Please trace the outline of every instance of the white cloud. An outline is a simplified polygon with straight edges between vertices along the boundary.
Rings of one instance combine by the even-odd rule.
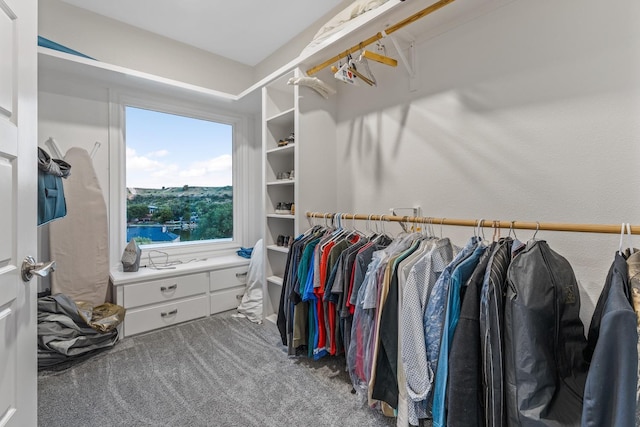
[[[150,152],[146,155],[149,157],[164,157],[168,155],[169,155],[169,151],[164,149],[162,150],[161,150]]]
[[[224,155],[209,159],[197,161],[185,166],[147,158],[153,153],[148,153],[147,156],[138,156],[134,149],[127,148],[127,186],[131,187],[146,188],[178,187],[185,185],[209,187],[232,185],[232,155]]]
[[[143,156],[138,156],[135,150],[131,148],[127,147],[126,152],[126,161],[127,173],[131,172],[140,171],[150,171],[152,170],[163,165],[159,162],[148,158]]]

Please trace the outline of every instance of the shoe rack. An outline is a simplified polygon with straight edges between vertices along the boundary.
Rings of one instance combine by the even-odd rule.
[[[263,103],[262,113],[263,117],[264,189],[265,234],[264,238],[265,250],[264,316],[273,321],[277,312],[289,246],[284,244],[284,240],[292,241],[297,228],[295,212],[291,212],[291,207],[295,208],[296,178],[295,104],[296,90],[294,86],[287,85],[287,81],[293,74],[287,74],[262,89]],[[293,140],[287,139],[293,134]]]
[[[291,77],[300,76],[302,72],[297,69],[283,75],[262,89],[263,194],[263,202],[265,215],[264,240],[265,247],[264,278],[264,315],[267,320],[276,320],[289,246],[297,236],[309,227],[306,217],[306,211],[323,211],[335,209],[336,203],[335,189],[336,177],[335,159],[336,123],[334,116],[336,104],[336,99],[325,99],[309,88],[286,84]]]

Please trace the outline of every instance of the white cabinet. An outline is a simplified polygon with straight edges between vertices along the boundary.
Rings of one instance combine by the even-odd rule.
[[[240,302],[245,290],[248,266],[223,268],[209,272],[209,292],[210,314],[214,314],[236,308]]]
[[[142,267],[137,273],[111,272],[111,282],[115,289],[116,303],[127,309],[122,327],[123,336],[129,336],[236,308],[244,293],[249,260],[236,256],[224,256],[202,261],[182,264],[171,270],[156,270]]]
[[[287,84],[289,78],[303,74],[297,68],[262,88],[263,181],[264,185],[263,197],[265,216],[265,253],[264,316],[270,320],[275,320],[279,303],[288,251],[287,239],[291,242],[299,234],[309,227],[304,215],[309,211],[334,211],[336,204],[335,188],[336,182],[336,99],[325,99],[311,89]],[[279,143],[287,138],[293,133],[295,142]],[[294,207],[294,212],[286,212],[290,202]]]
[[[128,309],[141,306],[176,300],[187,297],[200,294],[204,294],[207,290],[209,283],[208,273],[199,273],[182,276],[168,278],[128,285],[123,288],[124,297],[123,306]]]
[[[207,295],[203,294],[198,296],[182,299],[171,300],[170,302],[148,306],[136,307],[127,310],[124,322],[124,336],[128,336],[195,319],[209,315]]]

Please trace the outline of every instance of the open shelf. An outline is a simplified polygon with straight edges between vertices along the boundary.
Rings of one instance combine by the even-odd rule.
[[[268,244],[267,249],[270,250],[278,252],[287,253],[289,252],[289,248],[284,246],[270,245],[269,246]]]
[[[295,184],[295,180],[293,179],[282,179],[284,180],[280,180],[267,182],[266,186],[277,186],[281,185],[282,186],[293,185]]]
[[[295,147],[295,143],[291,144],[289,144],[285,146],[273,148],[266,151],[267,154],[279,153],[280,154],[291,152],[293,152],[293,151]]]
[[[269,124],[284,125],[291,123],[293,123],[294,108],[291,108],[274,115],[266,120]]]
[[[295,217],[294,215],[281,214],[267,214],[266,216],[269,218],[287,219],[291,220],[296,218]]]
[[[278,286],[283,286],[283,278],[278,276],[270,276],[267,278],[267,282]]]

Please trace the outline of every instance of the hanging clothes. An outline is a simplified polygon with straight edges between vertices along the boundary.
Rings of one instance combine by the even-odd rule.
[[[377,375],[378,369],[377,365],[381,348],[381,330],[384,328],[381,322],[382,318],[382,313],[387,302],[390,288],[391,278],[391,274],[394,264],[399,257],[412,246],[419,235],[415,234],[399,237],[388,248],[383,251],[383,257],[381,261],[381,265],[378,271],[376,286],[377,298],[374,306],[370,307],[375,310],[375,325],[371,338],[371,357],[369,369],[370,371],[370,378],[368,386],[368,398],[370,407],[379,401],[373,397],[374,385],[377,379]],[[382,405],[383,411],[387,414],[392,414],[397,402],[392,407],[388,402],[382,401]],[[395,380],[396,375],[392,376]]]
[[[403,347],[403,337],[405,333],[403,321],[404,294],[407,281],[412,268],[428,252],[433,248],[436,239],[432,237],[427,237],[421,241],[419,247],[409,256],[398,265],[398,296],[399,300],[397,340],[398,344],[397,357],[398,357],[397,364],[398,401],[397,414],[397,427],[409,427],[409,403],[413,405],[408,396],[406,384],[407,383],[401,351]]]
[[[447,393],[447,405],[448,409],[447,424],[451,427],[479,427],[484,426],[484,404],[482,382],[482,364],[480,330],[480,299],[482,286],[489,261],[497,244],[495,241],[482,255],[473,273],[461,291],[462,302],[458,324],[454,334],[449,357],[449,389]]]
[[[398,271],[399,264],[412,254],[420,246],[420,240],[416,239],[410,247],[389,263],[390,269],[390,278],[387,297],[381,311],[380,320],[379,349],[376,365],[376,370],[372,393],[372,399],[387,402],[393,409],[398,407],[398,386],[397,379],[398,373],[397,369],[398,355],[399,302]]]
[[[434,427],[442,427],[446,426],[446,417],[445,408],[448,371],[449,352],[454,333],[458,323],[460,311],[461,301],[460,293],[463,285],[469,278],[475,269],[481,257],[487,248],[482,242],[478,242],[477,245],[471,254],[456,266],[452,273],[447,298],[445,304],[445,315],[438,359],[438,369],[436,373],[433,403],[433,423]]]
[[[479,241],[478,237],[475,236],[471,238],[463,249],[444,270],[434,285],[424,315],[425,333],[424,331],[427,354],[428,367],[432,380],[428,387],[430,392],[427,399],[432,401],[433,397],[433,387],[438,366],[440,347],[444,329],[446,305],[451,278],[454,269],[474,252]]]
[[[283,289],[281,293],[278,312],[277,323],[283,345],[287,345],[289,355],[296,355],[297,350],[307,346],[308,342],[307,330],[308,302],[303,302],[300,292],[299,266],[305,249],[308,243],[315,240],[324,233],[324,229],[319,227],[315,227],[306,234],[298,236],[290,246],[283,278]]]
[[[590,364],[584,391],[584,405],[582,411],[582,427],[611,426],[634,426],[636,415],[636,393],[638,380],[637,319],[630,302],[630,293],[627,262],[620,253],[616,253],[614,261],[608,274],[604,288],[598,300],[589,330],[588,345],[585,354]]]
[[[402,318],[403,330],[401,353],[403,366],[405,373],[407,395],[409,399],[408,406],[408,418],[411,425],[418,425],[420,419],[424,419],[430,416],[427,406],[427,399],[434,376],[428,367],[424,317],[432,290],[444,270],[460,252],[461,248],[453,245],[448,238],[437,240],[423,257],[414,264],[409,273],[403,292]]]
[[[571,264],[542,241],[530,241],[527,245],[508,237],[487,245],[477,236],[472,237],[462,249],[445,239],[428,238],[418,234],[403,234],[391,241],[341,229],[315,227],[294,240],[287,256],[278,320],[281,336],[291,355],[303,355],[315,359],[345,353],[346,368],[356,392],[364,398],[369,406],[388,416],[398,416],[398,426],[419,425],[422,419],[433,417],[433,426],[570,426],[623,425],[634,418],[640,322],[631,307],[634,279],[640,296],[640,255],[628,258],[630,279],[625,274],[627,260],[618,255],[597,306],[587,342],[579,315],[581,298]],[[593,355],[589,369],[585,357]]]
[[[484,402],[485,425],[500,427],[506,425],[506,408],[504,400],[504,319],[504,298],[506,293],[508,268],[512,259],[524,246],[519,242],[515,243],[511,238],[500,239],[494,248],[486,271],[481,289],[479,322],[480,328],[480,339],[482,351],[482,378]]]
[[[505,348],[504,352],[507,417],[509,426],[537,426],[542,425],[579,426],[582,410],[582,398],[587,370],[587,365],[583,357],[587,342],[584,336],[584,328],[579,316],[580,308],[580,298],[576,278],[568,261],[551,249],[545,241],[531,241],[523,251],[512,260],[508,270],[508,283],[505,304]]]

